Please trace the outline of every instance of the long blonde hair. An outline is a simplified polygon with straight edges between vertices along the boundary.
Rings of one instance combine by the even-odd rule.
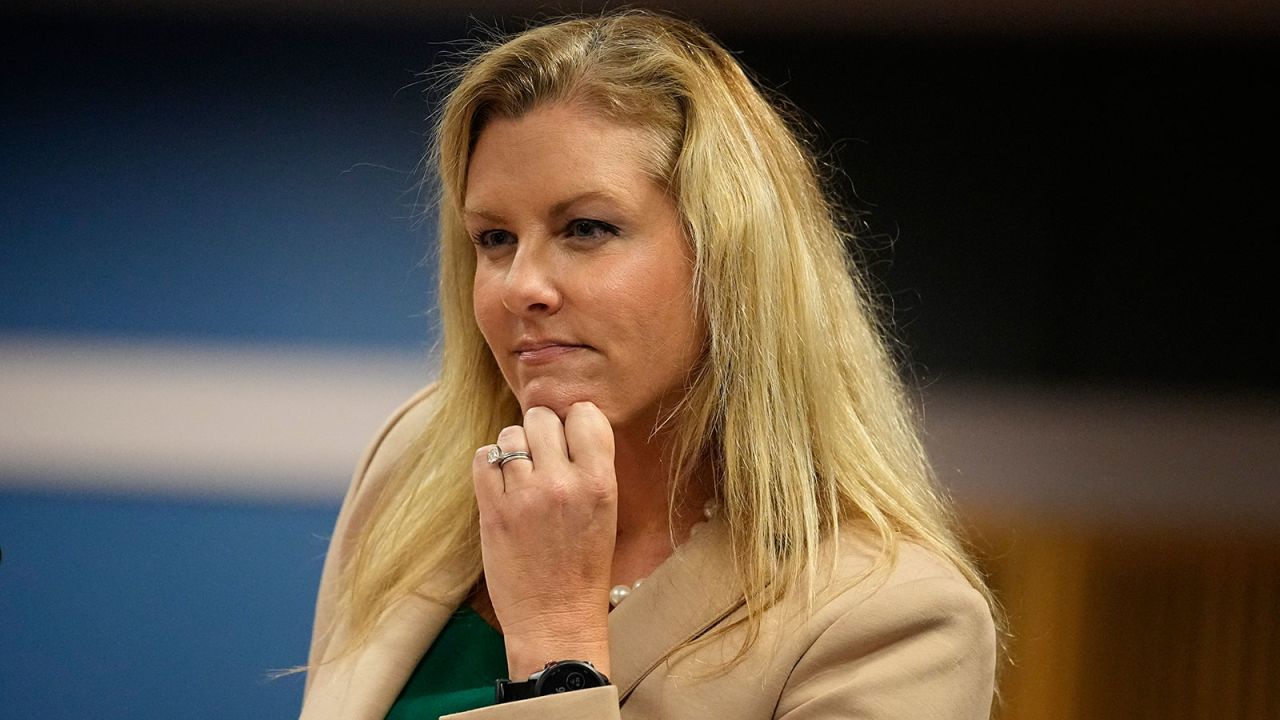
[[[469,568],[460,581],[469,585],[481,576],[478,515],[469,470],[474,449],[491,441],[503,426],[519,422],[519,408],[478,330],[471,311],[475,254],[462,224],[462,207],[469,156],[477,136],[491,117],[518,117],[541,104],[583,102],[606,118],[648,130],[653,140],[646,170],[668,188],[682,215],[695,258],[694,292],[708,330],[705,356],[681,405],[669,420],[676,470],[708,462],[731,536],[740,587],[747,608],[748,644],[756,637],[761,616],[789,588],[818,587],[820,545],[836,536],[842,523],[865,523],[881,543],[880,568],[893,564],[900,538],[907,537],[949,560],[990,601],[990,593],[955,535],[948,505],[935,490],[908,403],[865,288],[845,248],[852,237],[824,192],[814,156],[728,52],[706,33],[683,21],[642,11],[557,21],[490,44],[463,64],[438,117],[430,161],[438,173],[439,300],[443,339],[440,375],[428,424],[392,474],[341,578],[338,612],[352,646],[366,639],[382,613],[445,566]]]

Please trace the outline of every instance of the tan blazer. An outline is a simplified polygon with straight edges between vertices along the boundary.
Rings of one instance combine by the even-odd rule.
[[[714,521],[674,552],[609,618],[613,686],[521,701],[448,716],[452,720],[588,720],[682,718],[731,718],[736,720],[856,718],[870,720],[987,720],[994,690],[995,637],[991,615],[983,598],[948,564],[918,546],[903,542],[897,564],[882,581],[850,583],[870,566],[871,547],[853,531],[842,538],[834,581],[809,614],[798,599],[784,602],[765,612],[761,635],[740,663],[723,673],[715,670],[741,647],[741,627],[690,651],[672,652],[717,626],[744,615],[743,603],[732,590],[732,561],[724,525]],[[414,597],[395,606],[362,649],[316,669],[307,679],[301,720],[382,720],[419,661],[463,596],[442,605]],[[318,596],[310,661],[316,662],[334,639],[326,635],[333,607],[336,570],[347,557],[391,464],[421,428],[427,413],[424,390],[398,410],[364,456],[338,518]],[[449,586],[453,571],[443,571],[439,586]]]

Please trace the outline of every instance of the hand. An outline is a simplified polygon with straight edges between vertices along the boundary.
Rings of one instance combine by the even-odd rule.
[[[491,446],[480,447],[473,460],[473,479],[478,502],[485,581],[495,613],[504,631],[510,678],[524,679],[550,661],[569,659],[588,660],[604,674],[609,675],[608,602],[617,518],[617,485],[614,471],[614,433],[605,415],[591,402],[578,402],[568,410],[563,423],[551,409],[534,406],[525,413],[524,426],[509,426],[499,433],[498,444],[504,452],[527,450],[533,459],[511,459],[503,468],[486,460]]]

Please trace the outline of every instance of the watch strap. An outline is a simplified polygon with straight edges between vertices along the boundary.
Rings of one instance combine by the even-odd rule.
[[[528,680],[520,681],[501,679],[495,681],[495,699],[497,704],[522,700],[569,691],[610,685],[609,679],[588,661],[574,660],[561,660],[547,663],[542,670],[532,674]],[[566,677],[561,677],[566,670],[570,674]]]
[[[499,679],[495,681],[495,698],[497,704],[528,699],[535,697],[536,679],[532,678],[524,681],[515,681],[507,679]]]

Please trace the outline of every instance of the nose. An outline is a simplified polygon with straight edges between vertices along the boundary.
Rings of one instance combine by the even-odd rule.
[[[521,316],[549,315],[559,311],[563,300],[557,280],[553,251],[547,244],[526,242],[519,245],[508,268],[503,293],[503,305],[512,313]]]

